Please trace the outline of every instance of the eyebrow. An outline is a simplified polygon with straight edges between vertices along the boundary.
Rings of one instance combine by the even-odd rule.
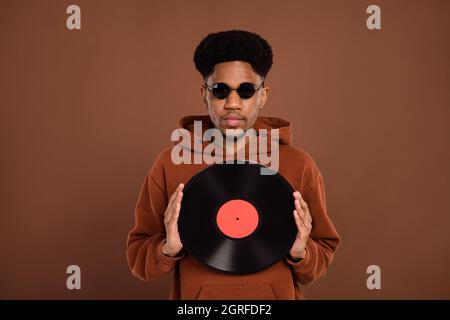
[[[216,81],[211,81],[211,85],[215,84],[216,83],[224,83],[231,87],[233,87],[230,82],[222,80],[214,80]],[[259,82],[248,79],[247,80],[243,80],[239,82],[237,82],[237,85],[240,85],[242,83],[246,83],[259,84],[257,83]],[[204,81],[205,83],[209,85],[207,81]]]

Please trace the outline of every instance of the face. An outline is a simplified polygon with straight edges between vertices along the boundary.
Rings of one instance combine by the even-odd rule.
[[[205,104],[213,124],[225,134],[225,129],[247,129],[252,128],[261,110],[267,101],[269,90],[268,86],[260,87],[250,99],[242,99],[239,95],[236,90],[232,90],[226,99],[217,99],[206,87],[202,86],[201,91],[202,98]],[[224,83],[233,89],[238,88],[241,83],[248,82],[253,84],[257,88],[261,85],[263,78],[254,71],[249,63],[240,61],[232,61],[220,63],[215,65],[214,72],[205,80],[210,89],[217,83]]]

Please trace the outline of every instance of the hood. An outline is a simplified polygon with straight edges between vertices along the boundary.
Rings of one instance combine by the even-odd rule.
[[[184,135],[183,139],[179,140],[172,139],[176,145],[179,145],[188,150],[195,152],[203,150],[209,145],[215,141],[204,141],[204,131],[215,127],[211,120],[209,115],[189,115],[181,118],[178,122],[178,138]],[[278,129],[278,144],[274,145],[290,145],[292,142],[292,128],[289,122],[280,118],[274,117],[261,117],[263,116],[257,118],[253,128],[256,132],[257,137],[256,137],[258,146],[262,138],[264,138],[263,142],[268,141],[266,144],[269,155],[274,150],[272,144],[270,143],[273,129]],[[201,132],[194,129],[194,121],[201,121],[202,125]],[[259,152],[259,146],[257,150],[249,149],[248,144],[248,139],[245,140],[246,152],[253,153]],[[193,147],[197,142],[197,148]],[[223,155],[227,152],[223,149]]]
[[[269,134],[271,129],[279,129],[279,143],[283,145],[290,145],[292,142],[292,131],[291,124],[287,121],[280,118],[274,117],[264,117],[260,116],[262,117],[258,117],[253,127],[258,133],[260,129],[267,129]],[[194,132],[194,121],[202,121],[203,128],[203,132],[210,128],[214,128],[214,125],[211,120],[209,115],[193,115],[187,116],[181,118],[178,123],[178,128],[183,128],[189,131],[193,134]]]

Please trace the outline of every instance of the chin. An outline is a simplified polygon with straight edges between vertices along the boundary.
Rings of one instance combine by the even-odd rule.
[[[224,135],[226,135],[226,130],[230,130],[229,136],[234,136],[236,137],[240,135],[245,133],[246,128],[236,127],[226,127],[221,130]],[[234,131],[235,130],[237,131]]]

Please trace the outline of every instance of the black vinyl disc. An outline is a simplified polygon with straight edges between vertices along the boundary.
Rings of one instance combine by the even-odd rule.
[[[261,168],[267,168],[260,164],[246,161],[245,163],[221,164],[213,164],[192,177],[184,187],[178,226],[180,237],[184,247],[191,256],[198,261],[216,270],[233,274],[246,274],[255,273],[269,267],[284,257],[289,251],[292,246],[298,231],[293,217],[294,205],[293,189],[290,185],[280,174],[266,175],[261,175]]]

